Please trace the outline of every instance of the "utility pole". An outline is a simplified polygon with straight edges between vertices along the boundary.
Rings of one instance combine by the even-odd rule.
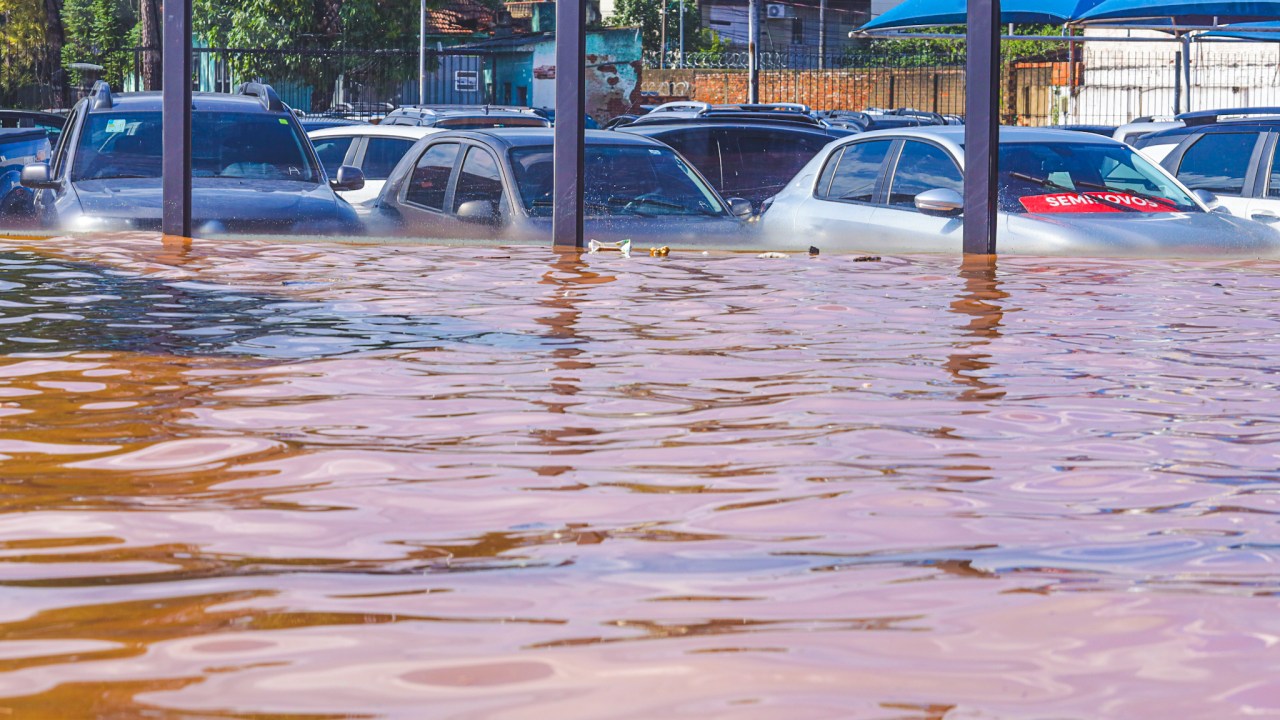
[[[1000,66],[1000,0],[968,0],[966,40],[966,100],[963,199],[963,253],[993,255],[996,251],[999,126],[998,122]]]
[[[660,48],[659,63],[660,69],[665,69],[665,61],[667,49],[666,35],[667,19],[667,0],[662,0],[663,4],[659,9],[660,17]]]
[[[586,61],[585,0],[561,0],[557,3],[555,111],[553,158],[553,199],[552,224],[553,246],[559,249],[582,250],[585,245],[583,211],[585,172],[585,97]]]
[[[826,65],[826,54],[827,38],[826,15],[827,0],[820,0],[819,7],[819,56],[818,65],[819,69],[825,69]]]
[[[419,35],[419,84],[418,101],[420,105],[426,105],[427,87],[427,81],[426,36],[426,0],[420,0]]]
[[[191,12],[192,0],[167,0],[163,5],[162,108],[162,234],[184,237],[191,237],[191,173],[192,35]]]
[[[748,49],[748,102],[754,104],[759,102],[759,80],[760,26],[759,0],[748,0],[748,28],[749,32]]]

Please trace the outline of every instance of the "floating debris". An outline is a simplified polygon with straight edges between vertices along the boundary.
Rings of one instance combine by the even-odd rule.
[[[593,239],[588,242],[588,254],[594,254],[600,252],[610,252],[614,251],[618,252],[625,257],[629,257],[631,249],[631,239],[627,238],[619,242],[611,243],[605,243]]]
[[[775,252],[766,252],[758,255],[757,254],[757,258],[764,259],[784,259],[788,257],[787,253]]]
[[[670,249],[667,245],[662,247],[652,248],[649,249],[649,255],[652,257],[666,257],[670,254]]]
[[[815,246],[810,246],[808,250],[809,255],[816,256],[820,254],[820,249]]]
[[[881,256],[867,256],[858,256],[853,258],[853,262],[877,262],[881,261]]]

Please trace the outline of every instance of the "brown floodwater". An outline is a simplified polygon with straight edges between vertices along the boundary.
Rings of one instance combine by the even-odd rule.
[[[555,254],[546,249],[225,242],[165,243],[149,237],[0,244],[0,716],[20,718],[738,718],[759,719],[1219,718],[1280,716],[1280,302],[1280,264],[1013,258],[964,265],[955,257],[882,258],[674,254],[666,258]]]

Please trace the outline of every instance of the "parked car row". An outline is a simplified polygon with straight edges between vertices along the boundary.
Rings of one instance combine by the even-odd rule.
[[[800,105],[710,107],[687,103],[665,107],[616,130],[587,132],[584,194],[588,237],[684,247],[890,252],[957,252],[962,225],[963,127],[937,123],[858,132],[837,128]],[[553,201],[553,132],[540,115],[489,107],[478,115],[498,121],[483,127],[451,127],[439,119],[476,118],[475,109],[432,107],[395,109],[381,124],[345,124],[304,133],[301,120],[265,85],[247,84],[235,94],[196,94],[193,99],[193,207],[197,234],[318,234],[435,237],[483,242],[544,241],[550,236]],[[1093,133],[1021,128],[1001,131],[999,184],[1001,251],[1040,254],[1134,254],[1274,255],[1280,253],[1280,232],[1218,208],[1215,193],[1243,192],[1254,202],[1270,196],[1273,181],[1280,204],[1280,170],[1271,171],[1280,128],[1278,120],[1230,126],[1184,123],[1185,134],[1163,168],[1122,143]],[[50,230],[158,229],[160,221],[160,94],[112,94],[104,82],[74,108],[56,147],[22,156],[19,190],[30,222]],[[1226,169],[1206,163],[1244,155],[1250,163],[1238,187]],[[505,127],[510,118],[536,121],[525,127]]]

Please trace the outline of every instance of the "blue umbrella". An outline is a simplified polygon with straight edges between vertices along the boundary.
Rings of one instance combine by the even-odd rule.
[[[1183,24],[1194,25],[1211,25],[1256,20],[1280,20],[1280,0],[1173,0],[1166,2],[1155,0],[1105,0],[1076,18],[1087,23],[1109,20],[1131,20],[1147,18],[1172,18]]]
[[[906,0],[863,26],[860,30],[873,30],[952,25],[964,25],[966,21],[966,0]],[[1101,0],[1004,0],[1001,4],[1001,22],[1025,24],[1060,24],[1074,20],[1080,14],[1098,4]]]

